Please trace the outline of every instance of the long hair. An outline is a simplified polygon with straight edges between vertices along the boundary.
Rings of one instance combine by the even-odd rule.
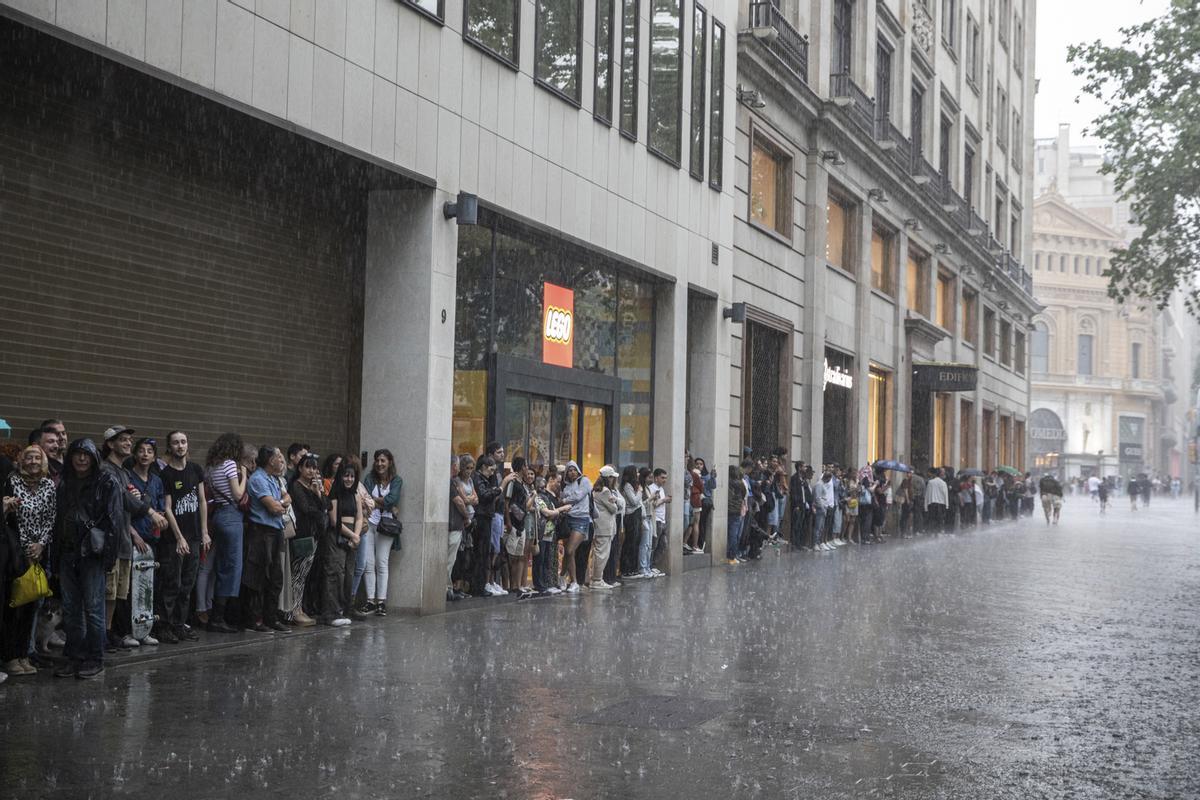
[[[323,478],[331,479],[337,478],[334,474],[335,465],[339,460],[344,461],[344,457],[338,453],[332,453],[326,457],[322,465],[321,472]]]
[[[630,464],[623,468],[621,476],[621,485],[628,484],[634,487],[635,489],[639,487],[638,472],[638,466]]]
[[[372,472],[374,475],[374,463],[381,455],[387,459],[388,465],[386,472],[386,483],[389,484],[396,476],[396,470],[394,457],[391,451],[385,448],[381,448],[374,451],[372,458]]]
[[[334,479],[330,491],[330,495],[338,504],[338,516],[352,516],[357,514],[357,491],[360,475],[359,471],[352,461],[345,458]],[[344,484],[344,479],[347,474],[352,475],[354,479],[353,485],[347,488]],[[353,513],[347,513],[346,509],[353,509]]]
[[[224,433],[217,438],[209,449],[206,459],[206,466],[217,466],[226,461],[239,461],[243,452],[244,442],[238,433]]]
[[[20,455],[17,461],[17,468],[22,478],[30,482],[36,483],[49,476],[48,467],[48,458],[39,445],[29,445],[21,451]],[[29,473],[24,466],[24,454],[32,451],[36,452],[40,457],[38,470]]]

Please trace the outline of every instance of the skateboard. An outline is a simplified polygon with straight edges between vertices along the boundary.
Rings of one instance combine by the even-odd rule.
[[[140,641],[150,635],[153,626],[157,618],[154,612],[154,571],[158,565],[154,558],[153,552],[142,553],[135,551],[132,566],[131,604],[132,608],[132,636]]]

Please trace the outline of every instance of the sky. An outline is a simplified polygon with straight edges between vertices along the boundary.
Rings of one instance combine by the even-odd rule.
[[[1104,107],[1090,97],[1080,99],[1082,79],[1072,74],[1072,68],[1067,61],[1067,46],[1100,39],[1109,45],[1120,42],[1120,28],[1139,23],[1163,14],[1169,6],[1169,0],[1037,0],[1036,69],[1039,86],[1036,98],[1034,131],[1037,138],[1048,138],[1057,135],[1059,123],[1070,123],[1072,145],[1097,144],[1096,139],[1083,136],[1083,131]]]

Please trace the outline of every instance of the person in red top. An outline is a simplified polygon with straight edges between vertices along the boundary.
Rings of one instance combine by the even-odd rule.
[[[704,486],[700,471],[695,462],[689,459],[687,475],[689,482],[689,488],[686,501],[690,509],[689,519],[684,548],[686,553],[703,554],[703,546],[698,543],[700,528]]]

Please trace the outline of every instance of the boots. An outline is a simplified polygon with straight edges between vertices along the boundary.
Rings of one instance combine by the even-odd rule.
[[[291,618],[295,625],[299,627],[310,627],[316,625],[316,621],[307,615],[301,608],[298,608],[292,613]]]
[[[237,633],[239,629],[229,624],[226,620],[225,614],[227,598],[214,598],[213,607],[210,613],[207,628],[208,632],[229,633]]]

